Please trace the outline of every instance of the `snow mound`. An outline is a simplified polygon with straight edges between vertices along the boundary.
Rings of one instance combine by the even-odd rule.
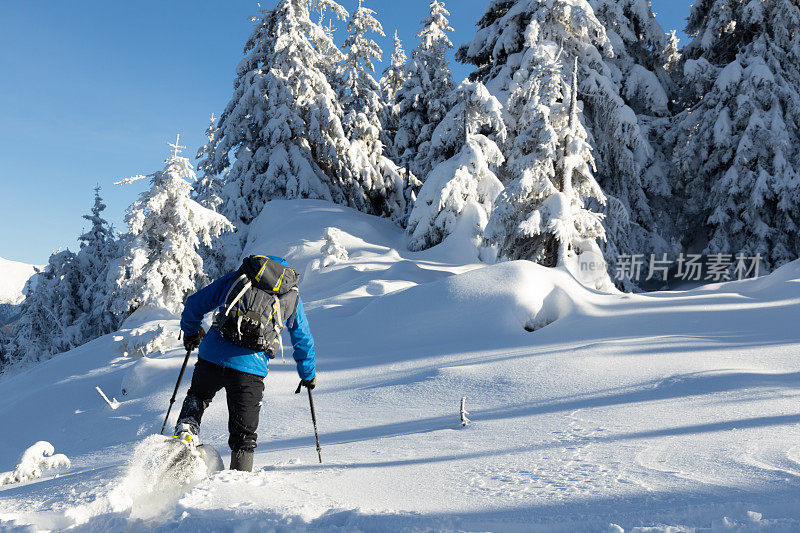
[[[322,266],[326,267],[339,261],[344,261],[348,259],[349,255],[346,249],[339,241],[341,233],[338,229],[332,227],[328,227],[325,232],[326,243],[321,250],[323,254]]]
[[[549,269],[527,261],[515,261],[489,266],[389,295],[372,302],[354,316],[363,329],[384,343],[403,343],[411,331],[419,339],[428,342],[456,339],[476,347],[493,344],[499,336],[516,336],[539,329],[566,315],[591,293],[583,287],[566,271]]]
[[[748,291],[762,293],[776,291],[783,293],[786,289],[788,284],[800,284],[800,258],[780,267],[767,276],[757,278],[740,282],[743,288]]]
[[[17,465],[13,471],[0,474],[0,485],[4,485],[28,481],[39,478],[42,476],[44,470],[60,468],[58,467],[71,468],[70,460],[64,454],[54,454],[54,449],[53,445],[45,441],[38,441],[27,449],[21,456]]]
[[[514,339],[515,344],[527,344],[529,332],[538,330],[565,316],[599,294],[586,288],[566,269],[549,269],[528,261],[519,261],[488,265],[479,262],[472,240],[475,227],[470,223],[460,225],[439,245],[420,252],[407,251],[401,228],[387,221],[367,216],[348,208],[310,200],[270,202],[250,227],[245,254],[274,254],[283,256],[293,268],[303,273],[300,286],[306,310],[337,309],[326,324],[314,323],[315,337],[323,344],[337,344],[343,332],[358,324],[359,353],[387,353],[387,345],[398,351],[412,351],[422,344],[469,349],[492,346],[497,338]],[[338,247],[348,251],[333,262],[322,262],[330,252],[332,235]]]
[[[24,300],[23,290],[27,282],[35,273],[36,265],[29,264],[5,259],[0,256],[0,303],[19,304]],[[41,265],[37,268],[43,268]]]
[[[175,347],[178,342],[179,329],[176,325],[177,317],[165,308],[143,306],[132,313],[123,323],[114,340],[118,343],[120,353],[125,356],[140,357],[155,353],[163,353],[167,350]]]

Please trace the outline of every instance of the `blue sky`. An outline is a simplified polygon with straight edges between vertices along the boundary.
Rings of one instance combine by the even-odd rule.
[[[61,248],[77,249],[77,237],[86,225],[81,217],[93,204],[93,189],[98,183],[108,207],[105,215],[119,229],[124,229],[123,212],[147,184],[143,182],[122,187],[111,185],[116,179],[159,169],[167,153],[167,144],[178,132],[190,158],[205,139],[203,134],[211,113],[220,114],[231,94],[235,68],[252,25],[248,17],[258,11],[255,0],[187,0],[119,2],[92,0],[57,2],[39,0],[4,0],[0,20],[0,191],[0,257],[43,265],[52,251]],[[381,43],[387,59],[392,49],[390,37],[396,28],[408,52],[416,45],[414,37],[429,0],[369,0],[365,5],[377,11],[388,37]],[[455,31],[452,40],[456,46],[469,40],[488,0],[450,0],[447,4]],[[691,0],[653,0],[654,10],[664,30],[683,29]],[[470,67],[453,63],[454,76],[459,80],[469,74]],[[351,13],[358,0],[339,0]],[[276,0],[262,0],[262,6],[273,7]],[[341,31],[334,36],[340,45],[344,37]]]

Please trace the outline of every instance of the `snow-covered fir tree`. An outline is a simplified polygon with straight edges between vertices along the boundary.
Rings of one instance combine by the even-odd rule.
[[[686,205],[684,226],[697,228],[684,242],[684,246],[709,253],[761,255],[768,270],[800,257],[800,68],[800,6],[793,0],[726,1],[700,0],[693,5],[686,30],[694,38],[685,49],[686,98],[693,105],[677,117],[674,133],[675,154],[682,176],[681,191]]]
[[[674,222],[682,206],[674,198],[675,168],[671,161],[670,148],[665,142],[664,132],[668,130],[675,106],[679,80],[677,64],[679,60],[678,40],[674,31],[667,35],[656,20],[650,0],[589,0],[599,21],[604,25],[614,56],[605,59],[612,73],[612,79],[619,88],[621,99],[636,113],[642,140],[647,139],[649,157],[641,161],[641,187],[645,198],[639,198],[638,205],[645,206],[639,209],[636,202],[625,205],[633,225],[631,232],[634,246],[624,251],[633,253],[664,252],[668,249],[667,243],[659,241],[658,236],[671,241],[678,241]],[[647,250],[636,250],[644,238]],[[611,197],[608,209],[614,208],[616,197]],[[643,231],[644,227],[654,231],[649,237]],[[616,217],[609,216],[609,224],[613,224]],[[657,243],[651,242],[655,236]]]
[[[80,244],[77,260],[81,275],[81,283],[80,294],[82,313],[77,322],[82,334],[81,343],[115,330],[119,323],[112,310],[114,296],[113,285],[113,273],[121,253],[120,244],[110,224],[103,218],[102,213],[106,208],[100,195],[99,185],[95,190],[94,204],[90,213],[82,217],[91,223],[91,227],[79,238]]]
[[[216,173],[214,165],[215,156],[214,151],[216,147],[218,139],[218,129],[216,125],[216,119],[212,113],[210,123],[205,133],[208,140],[206,144],[199,148],[195,158],[201,161],[198,165],[198,170],[201,176],[193,186],[193,196],[196,201],[205,207],[219,212],[222,202],[221,193],[224,186],[224,180]]]
[[[352,206],[364,201],[366,195],[352,176],[347,158],[350,145],[341,126],[342,110],[329,79],[343,56],[331,39],[330,32],[320,23],[312,20],[311,7],[320,12],[331,12],[337,19],[345,19],[348,15],[345,9],[333,0],[280,0],[274,9],[262,11],[244,48],[245,57],[237,67],[234,94],[219,119],[214,147],[200,164],[214,175],[220,175],[227,169],[225,186],[222,192],[222,212],[236,225],[247,224],[258,215],[266,201],[277,198],[320,198]]]
[[[668,70],[675,61],[676,45],[674,34],[667,35],[656,20],[650,0],[589,0],[597,19],[604,25],[614,56],[605,59],[612,72],[612,78],[621,89],[620,94],[628,106],[632,108],[638,115],[653,116],[664,116],[670,113],[671,100],[676,89],[675,83]]]
[[[407,57],[396,31],[394,37],[394,50],[389,64],[383,72],[383,76],[379,82],[383,104],[381,118],[381,139],[384,145],[384,154],[392,161],[400,165],[398,172],[402,178],[403,188],[403,200],[405,204],[405,209],[400,224],[406,228],[408,217],[423,183],[410,171],[410,163],[406,158],[405,162],[397,150],[395,139],[399,124],[400,111],[398,96],[407,78]]]
[[[394,37],[394,49],[388,65],[383,71],[383,75],[379,82],[382,98],[384,104],[381,117],[382,130],[381,137],[386,155],[395,161],[400,160],[394,150],[394,139],[398,127],[399,117],[397,105],[397,96],[406,79],[405,67],[407,59],[402,43],[395,30]]]
[[[373,79],[374,61],[381,61],[382,51],[379,45],[367,34],[372,33],[379,36],[385,36],[382,26],[375,16],[375,11],[362,5],[362,0],[359,0],[358,8],[349,19],[347,27],[348,35],[344,42],[343,50],[345,57],[341,75],[342,81],[340,100],[345,117],[344,122],[345,133],[351,137],[356,127],[358,114],[364,114],[369,121],[369,125],[378,129],[381,125],[373,126],[373,121],[377,119],[382,104],[378,83]]]
[[[507,167],[513,179],[499,196],[484,235],[486,243],[495,246],[499,259],[527,259],[550,267],[563,264],[568,256],[596,246],[596,239],[605,237],[601,216],[586,208],[591,199],[603,205],[606,199],[591,173],[594,163],[586,132],[579,118],[577,95],[577,63],[574,68],[571,86],[567,85],[560,60],[560,51],[555,42],[536,42],[535,28],[529,26],[527,32],[528,46],[512,85],[509,103],[514,109],[519,108],[518,131],[510,152]]]
[[[433,132],[428,148],[428,158],[434,167],[440,163],[456,155],[466,141],[468,135],[481,134],[500,145],[505,142],[507,133],[502,114],[502,107],[499,101],[493,97],[482,83],[464,81],[455,89],[446,102],[449,110]]]
[[[385,104],[382,100],[379,86],[372,76],[375,60],[380,60],[383,51],[368,33],[384,36],[382,27],[375,17],[375,12],[363,6],[359,0],[359,6],[350,19],[348,25],[348,35],[344,43],[345,60],[342,68],[340,98],[344,115],[343,122],[345,133],[351,143],[348,158],[353,178],[366,195],[366,203],[354,205],[359,209],[368,213],[400,219],[405,211],[405,201],[403,195],[403,179],[396,165],[384,155],[381,131],[382,127],[381,118]]]
[[[101,198],[98,186],[95,190],[94,204],[89,215],[82,215],[92,226],[79,237],[80,249],[76,254],[66,249],[52,254],[46,267],[35,275],[35,282],[29,282],[26,288],[26,299],[22,302],[20,319],[15,323],[6,340],[2,364],[10,362],[33,362],[47,359],[58,353],[68,350],[116,329],[119,323],[112,312],[113,293],[113,279],[109,280],[109,270],[115,265],[119,255],[119,245],[112,227],[101,215],[106,207]]]
[[[594,159],[591,153],[591,147],[587,141],[587,134],[579,118],[578,103],[578,60],[575,58],[571,85],[567,127],[562,143],[561,153],[556,164],[556,182],[560,185],[558,193],[554,195],[555,201],[548,207],[550,218],[549,226],[559,244],[558,264],[564,265],[568,255],[577,253],[579,248],[589,241],[589,245],[596,244],[596,239],[605,239],[605,231],[602,224],[603,216],[586,209],[586,205],[589,200],[595,200],[601,204],[605,204],[606,198],[593,176]]]
[[[496,95],[508,110],[505,117],[509,130],[509,143],[513,143],[519,131],[518,120],[519,107],[514,111],[507,105],[515,73],[521,66],[526,49],[533,43],[554,42],[561,48],[563,61],[569,64],[577,57],[579,64],[579,97],[584,105],[583,115],[589,140],[597,163],[596,177],[606,194],[607,203],[604,209],[607,238],[603,251],[612,270],[619,254],[664,251],[667,247],[653,214],[648,195],[664,194],[663,182],[659,175],[649,176],[647,172],[652,165],[653,151],[635,113],[620,95],[621,87],[614,75],[621,69],[612,63],[614,52],[607,33],[587,0],[493,0],[478,23],[478,30],[472,41],[459,48],[456,57],[477,67],[471,78],[484,81],[491,92]],[[659,100],[657,95],[647,94],[644,100]],[[647,86],[638,82],[637,91]]]
[[[222,193],[225,183],[224,178],[215,173],[213,162],[215,158],[213,153],[216,147],[218,136],[218,130],[215,117],[212,112],[209,125],[206,131],[207,143],[198,149],[196,159],[200,160],[198,167],[201,176],[193,185],[193,199],[202,205],[217,212],[221,210],[223,201]],[[210,245],[201,244],[198,252],[203,260],[204,272],[210,279],[216,279],[229,271],[234,255],[237,259],[241,252],[241,240],[244,235],[232,235],[227,233],[222,235],[217,239],[213,239]]]
[[[37,279],[35,284],[29,284],[25,298],[20,308],[20,319],[13,325],[7,345],[4,364],[12,363],[23,364],[45,360],[56,354],[78,346],[82,336],[75,320],[82,314],[80,297],[81,277],[76,254],[68,250],[53,253],[44,269],[35,275]]]
[[[445,8],[443,2],[432,0],[429,6],[429,15],[422,20],[422,27],[416,36],[421,40],[412,53],[412,58],[406,65],[405,72],[406,80],[397,94],[397,111],[400,118],[395,138],[394,155],[399,158],[398,163],[409,166],[411,172],[423,181],[433,167],[428,152],[429,144],[434,130],[447,113],[447,102],[454,87],[449,62],[446,56],[447,51],[453,46],[446,32],[453,32],[447,19],[449,13]]]
[[[437,164],[429,174],[421,189],[408,221],[409,249],[416,251],[429,248],[440,243],[453,232],[463,217],[470,217],[469,223],[473,224],[472,232],[476,246],[480,241],[482,232],[492,211],[495,199],[503,187],[494,172],[505,161],[497,144],[489,137],[503,139],[505,135],[505,128],[500,115],[500,104],[480,82],[463,81],[451,94],[446,103],[450,110],[433,133],[431,143],[439,155],[450,154],[449,158]]]
[[[197,251],[201,244],[209,245],[212,238],[233,227],[223,215],[202,206],[190,198],[191,186],[185,179],[195,179],[194,169],[188,159],[179,155],[180,148],[176,139],[172,154],[166,159],[164,169],[147,176],[134,176],[118,183],[126,183],[145,178],[150,179],[150,189],[142,193],[137,201],[128,208],[125,219],[129,230],[124,239],[124,252],[117,276],[117,295],[115,299],[115,312],[123,318],[141,306],[155,306],[178,312],[187,294],[196,290],[198,285],[206,281],[203,270],[203,261]]]

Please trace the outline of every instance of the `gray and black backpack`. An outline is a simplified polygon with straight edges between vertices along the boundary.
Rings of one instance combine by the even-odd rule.
[[[238,275],[225,298],[224,308],[216,314],[212,327],[218,330],[225,339],[240,346],[253,350],[266,352],[270,358],[274,358],[278,351],[282,350],[281,331],[287,316],[293,322],[299,298],[298,275],[294,270],[263,255],[252,255],[246,258],[237,272]]]

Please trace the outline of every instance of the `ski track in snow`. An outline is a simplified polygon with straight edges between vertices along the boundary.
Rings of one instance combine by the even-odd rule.
[[[581,288],[568,273],[519,262],[482,268],[455,236],[431,251],[405,252],[402,233],[388,222],[316,201],[273,202],[251,228],[247,251],[283,254],[303,276],[301,288],[318,347],[319,386],[315,391],[324,464],[318,465],[306,396],[293,394],[297,379],[288,349],[286,364],[274,359],[267,381],[254,474],[221,471],[154,502],[130,477],[128,463],[137,442],[159,430],[183,355],[180,347],[144,358],[123,357],[111,334],[28,370],[0,377],[0,428],[0,471],[12,468],[18,455],[36,440],[47,440],[72,460],[72,470],[0,489],[0,531],[60,530],[91,531],[620,531],[638,531],[800,531],[800,329],[800,261],[759,280],[713,285],[682,293],[605,295]],[[221,391],[205,415],[201,437],[228,459],[225,401]],[[317,260],[328,226],[338,227],[350,258],[320,269]],[[522,326],[536,315],[559,319],[534,333]],[[465,395],[472,424],[460,428],[458,401]],[[113,411],[96,395],[95,385],[122,403]],[[189,386],[188,372],[178,402]]]

